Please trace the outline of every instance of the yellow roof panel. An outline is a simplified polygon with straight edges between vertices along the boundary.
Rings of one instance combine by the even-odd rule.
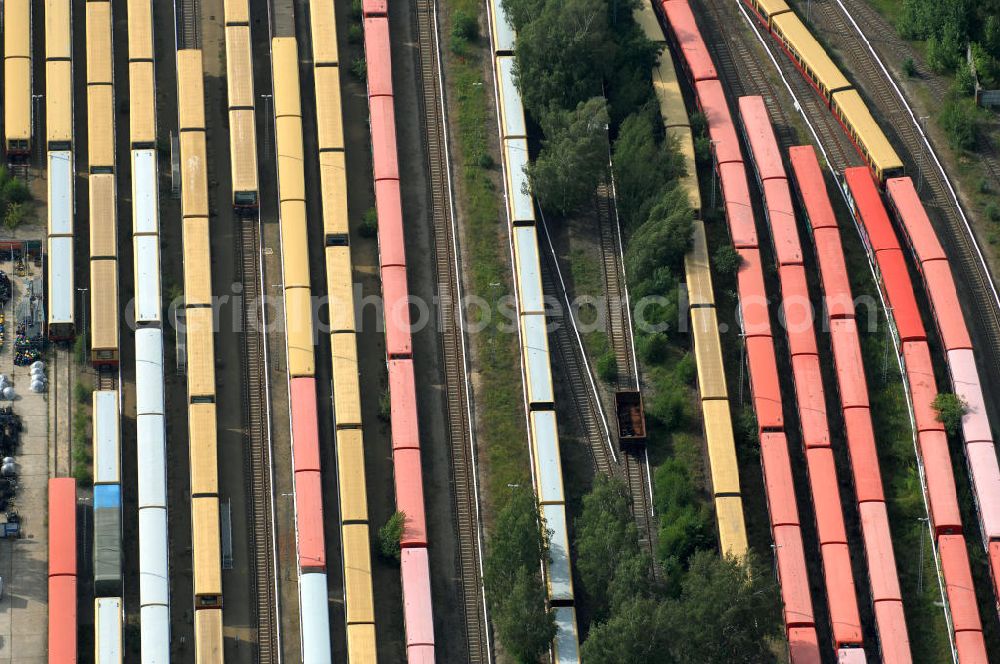
[[[342,542],[346,620],[349,625],[355,623],[374,623],[374,615],[368,526],[364,524],[349,524],[342,527]]]
[[[354,624],[347,626],[347,639],[348,661],[354,664],[374,664],[377,660],[376,650],[375,629],[374,624]]]
[[[368,520],[364,459],[364,449],[361,429],[342,429],[337,432],[337,464],[341,517],[343,522]]]
[[[326,257],[327,289],[329,304],[329,325],[332,332],[348,331],[352,332],[356,331],[356,326],[353,296],[353,280],[351,260],[351,250],[349,246],[327,246],[325,249]]]
[[[178,126],[181,131],[188,129],[205,129],[204,92],[204,83],[202,53],[199,49],[183,49],[177,51],[178,119]]]
[[[72,143],[73,138],[72,96],[73,91],[71,62],[62,60],[46,62],[46,93],[45,97],[47,141],[51,143],[56,142]]]
[[[67,0],[44,0],[44,32],[45,56],[47,60],[56,59],[72,59],[71,15],[70,10],[71,3]]]
[[[229,107],[247,107],[252,108],[254,104],[254,93],[250,26],[230,26],[225,28],[226,34],[226,49],[228,100]]]
[[[727,398],[727,390],[716,314],[714,308],[693,308],[691,312],[691,325],[694,341],[700,393],[702,399]]]
[[[315,363],[313,323],[312,316],[313,311],[311,293],[308,288],[286,288],[284,297],[285,307],[285,320],[289,375],[294,377],[315,375]]]
[[[195,664],[217,664],[223,662],[224,653],[223,648],[223,625],[221,609],[200,609],[195,612]]]
[[[109,259],[107,260],[94,260],[90,262],[90,299],[91,313],[90,328],[91,346],[92,350],[111,349],[117,351],[119,346],[119,321],[117,260]]]
[[[746,554],[748,547],[745,523],[741,498],[736,496],[723,496],[715,499],[716,511],[720,536],[720,547],[724,555],[742,558]]]
[[[275,117],[293,116],[301,117],[301,100],[299,82],[297,43],[295,38],[291,37],[273,38],[272,46],[273,98]]]
[[[895,168],[902,169],[902,162],[893,148],[882,130],[872,116],[868,108],[857,91],[853,89],[834,94],[834,103],[841,116],[852,129],[857,141],[868,155],[868,159],[880,174],[886,170]]]
[[[4,19],[4,29],[3,33],[5,58],[16,57],[31,57],[32,53],[30,40],[31,36],[31,7],[30,0],[7,0],[3,3]]]
[[[324,235],[348,235],[348,214],[347,205],[345,156],[343,152],[322,152],[319,157],[320,167]]]
[[[713,490],[715,494],[740,494],[740,484],[732,423],[728,400],[708,400],[702,402],[705,434],[707,443]]]
[[[640,0],[639,5],[633,12],[633,16],[644,34],[649,40],[657,43],[664,42],[664,34],[657,18],[650,0]]]
[[[704,226],[702,222],[696,220],[694,227],[692,249],[686,254],[684,264],[690,306],[709,305],[714,305],[714,295],[707,248]]]
[[[315,72],[315,93],[317,101],[317,123],[318,145],[321,150],[332,149],[340,149],[344,147],[339,71],[339,67],[316,67]]]
[[[332,1],[324,0],[310,3],[311,37],[313,52],[313,60],[316,65],[333,65],[339,62],[334,5]]]
[[[307,231],[306,210],[305,201],[295,200],[280,203],[280,229],[284,288],[296,287],[309,288],[310,283]]]
[[[331,333],[331,344],[333,387],[335,406],[335,420],[338,427],[353,425],[361,426],[361,415],[357,347],[357,338],[354,332]]]
[[[305,200],[303,148],[301,119],[297,117],[280,117],[276,121],[278,174],[278,192],[280,201],[297,200]]]
[[[209,216],[206,146],[204,131],[189,131],[180,133],[181,178],[182,182],[181,195],[181,209],[183,217],[196,216]]]
[[[699,215],[701,208],[701,198],[695,156],[694,145],[690,128],[686,126],[675,126],[667,128],[667,134],[676,138],[679,150],[684,160],[686,172],[682,179],[681,184],[688,195],[689,203],[694,211]]]
[[[226,24],[241,23],[245,24],[249,22],[249,0],[224,0],[224,18]]]
[[[188,217],[183,220],[183,240],[184,300],[186,305],[206,305],[212,303],[211,265],[209,235],[209,219],[205,217]]]
[[[250,109],[230,110],[230,144],[232,167],[232,188],[234,192],[258,191],[258,184],[256,132],[254,111]]]
[[[91,257],[117,257],[117,223],[116,206],[117,200],[116,193],[115,174],[92,174],[88,179],[89,188],[90,250]]]
[[[821,89],[828,95],[830,92],[849,87],[850,83],[819,43],[794,12],[788,12],[779,15],[773,19],[772,23],[779,37],[783,39],[793,52],[797,53],[805,68],[813,72]]]
[[[3,132],[8,142],[12,139],[27,140],[31,138],[31,60],[24,58],[5,59],[5,70],[4,83],[5,87],[4,102]]]
[[[154,56],[152,33],[152,0],[127,0],[128,43],[129,60],[152,60]]]
[[[113,87],[109,85],[96,85],[87,87],[88,119],[88,162],[90,167],[113,168],[115,163],[114,144],[114,106]]]
[[[155,87],[153,62],[133,62],[129,64],[130,141],[132,145],[141,144],[155,144],[156,140]]]
[[[86,79],[88,84],[99,83],[112,84],[113,80],[111,2],[86,2]]]
[[[215,397],[215,363],[213,330],[214,328],[213,311],[211,307],[197,307],[185,309],[188,388],[190,397]]]
[[[772,16],[776,13],[783,12],[791,10],[785,0],[755,0],[755,2],[762,12],[767,16]]]
[[[192,555],[194,563],[193,577],[194,581],[194,592],[195,596],[222,594],[219,501],[218,497],[195,497],[191,499],[192,525]]]
[[[660,56],[660,63],[653,69],[653,85],[660,107],[661,115],[665,126],[690,126],[689,118],[670,52],[665,50]]]
[[[214,495],[218,493],[217,426],[215,403],[195,403],[189,405],[188,433],[190,464],[190,491],[192,495]]]

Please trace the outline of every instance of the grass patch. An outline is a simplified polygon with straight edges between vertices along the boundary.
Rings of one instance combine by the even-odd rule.
[[[89,485],[92,481],[92,455],[90,397],[93,388],[89,378],[81,376],[74,385],[74,395],[72,437],[72,475],[80,484]]]

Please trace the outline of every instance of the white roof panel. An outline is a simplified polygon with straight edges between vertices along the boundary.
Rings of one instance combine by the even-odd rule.
[[[163,605],[141,606],[140,613],[141,664],[169,664],[170,656],[169,607]]]
[[[547,568],[547,579],[549,599],[557,601],[561,600],[572,601],[574,597],[571,568],[568,529],[565,506],[561,505],[546,504],[541,506],[541,511],[545,526],[548,531],[549,557]]]
[[[538,239],[535,227],[531,226],[517,226],[513,231],[519,290],[520,306],[520,313],[544,313],[544,296],[541,278]]]
[[[166,508],[155,507],[139,509],[139,542],[140,606],[157,605],[169,606],[169,577]]]
[[[158,211],[158,172],[155,150],[132,150],[132,161],[133,175],[132,179],[133,199],[133,234],[153,234],[158,233],[159,218]]]
[[[138,506],[141,509],[149,507],[166,507],[166,466],[164,420],[164,415],[138,415],[137,420],[137,462],[139,475],[137,484]]]
[[[528,148],[526,139],[509,139],[504,141],[505,156],[509,204],[513,222],[535,222],[533,201],[529,192],[528,177],[525,170],[529,162]]]
[[[518,137],[526,137],[526,126],[522,100],[515,79],[514,72],[515,56],[498,56],[496,60],[497,64],[498,86],[501,99],[503,130],[503,138]]]
[[[156,323],[161,321],[161,308],[160,295],[161,291],[159,261],[159,240],[157,235],[136,235],[134,239],[134,263],[135,273],[134,277],[135,291],[134,312],[135,320],[140,323]]]
[[[163,357],[162,334],[161,329],[151,328],[136,329],[135,336],[136,389],[136,407],[138,415],[151,414],[164,414],[163,377]]]
[[[95,600],[95,632],[97,641],[95,658],[96,664],[121,664],[123,655],[122,650],[122,600],[118,598],[110,598],[102,597]]]
[[[69,236],[73,234],[73,218],[74,204],[73,187],[74,179],[72,153],[68,151],[49,151],[48,156],[48,235],[65,235]]]
[[[119,400],[117,390],[98,390],[93,393],[94,417],[94,465],[95,475],[94,480],[96,484],[120,482],[120,430],[118,404]]]
[[[48,289],[48,316],[49,324],[74,323],[73,312],[74,285],[73,272],[73,237],[50,237],[48,243],[49,284]]]
[[[515,34],[503,8],[502,0],[490,0],[490,7],[493,18],[494,48],[496,52],[513,52],[515,41]]]
[[[553,656],[556,664],[580,664],[578,633],[574,607],[555,607],[554,611],[557,630],[553,645]]]
[[[525,367],[528,397],[530,404],[552,404],[554,400],[549,347],[546,329],[546,318],[544,314],[526,314],[521,317],[522,325],[522,333],[523,359]]]
[[[299,579],[301,632],[302,636],[302,650],[303,662],[311,664],[327,664],[331,662],[331,652],[326,573],[319,572],[301,574]]]
[[[530,415],[533,453],[534,458],[536,491],[540,504],[554,503],[559,504],[564,503],[563,483],[556,416],[554,411],[532,411]]]

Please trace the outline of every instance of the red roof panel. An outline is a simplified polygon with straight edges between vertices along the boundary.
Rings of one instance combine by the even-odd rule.
[[[945,535],[938,538],[938,552],[946,588],[947,597],[952,618],[954,632],[971,631],[981,631],[982,627],[979,614],[965,539],[962,535]]]
[[[372,156],[374,177],[376,181],[387,179],[399,180],[393,97],[382,96],[369,99],[370,127],[372,142]]]
[[[814,618],[811,600],[809,580],[805,560],[800,530],[798,526],[779,526],[773,530],[779,578],[783,602],[786,627],[814,626]]]
[[[728,228],[734,245],[737,249],[758,247],[758,240],[745,171],[743,164],[735,162],[723,163],[719,168],[721,189]]]
[[[943,424],[937,420],[937,413],[932,404],[938,393],[933,366],[928,346],[925,341],[903,343],[903,354],[907,380],[909,385],[917,431],[944,431]]]
[[[947,258],[916,191],[910,177],[887,179],[886,186],[887,198],[894,209],[904,234],[920,263],[930,260]]]
[[[788,338],[789,351],[792,356],[807,354],[816,355],[818,351],[814,329],[815,314],[809,295],[804,266],[798,265],[785,265],[779,268],[782,303],[782,316],[781,321]]]
[[[766,181],[772,178],[786,178],[782,159],[764,100],[761,96],[744,96],[739,98],[738,104],[744,132],[750,147],[751,154],[761,181]]]
[[[766,180],[763,186],[770,235],[775,252],[776,262],[780,265],[802,264],[803,258],[790,191],[785,178]]]
[[[57,576],[48,578],[48,661],[57,664],[75,664],[77,660],[77,634],[78,630],[77,607],[77,580],[75,576]]]
[[[948,351],[960,349],[972,349],[972,344],[958,297],[955,283],[948,261],[936,260],[923,263],[923,271],[927,292],[943,347]]]
[[[922,431],[917,438],[923,464],[931,519],[937,535],[962,533],[962,528],[955,483],[946,434],[942,431]]]
[[[857,597],[851,564],[850,554],[846,543],[822,545],[822,557],[825,583],[830,611],[830,619],[835,647],[840,648],[847,646],[861,646],[863,641]]]
[[[714,79],[697,82],[695,86],[699,108],[705,116],[711,140],[715,163],[722,164],[733,162],[742,164],[743,160],[737,135],[721,83]]]
[[[396,500],[397,509],[405,515],[404,527],[400,542],[402,547],[427,546],[426,519],[422,479],[422,467],[419,449],[395,449],[393,453]]]
[[[955,634],[955,645],[958,655],[958,661],[962,664],[991,664],[986,649],[983,635],[981,631],[966,631]]]
[[[408,647],[434,644],[433,615],[428,556],[427,548],[408,548],[401,552],[400,568],[404,609],[406,640]]]
[[[390,391],[392,444],[393,450],[404,449],[419,449],[420,443],[417,416],[413,362],[408,359],[401,359],[388,361],[389,387]]]
[[[817,634],[814,628],[809,627],[788,628],[787,633],[789,648],[789,660],[795,664],[821,664]]]
[[[870,501],[884,501],[884,493],[880,475],[880,469],[869,408],[851,408],[843,411],[847,442],[849,452],[856,495],[858,503]]]
[[[290,379],[290,404],[294,471],[312,470],[316,471],[320,470],[320,459],[318,431],[317,401],[314,377],[300,377]]]
[[[751,337],[746,339],[746,347],[751,389],[759,428],[763,430],[780,430],[784,427],[781,395],[773,343],[771,337]]]
[[[799,525],[799,520],[789,454],[786,437],[781,433],[765,433],[760,436],[761,461],[772,528],[779,526]]]
[[[815,230],[813,234],[818,264],[820,271],[825,304],[830,318],[854,317],[855,311],[852,292],[847,273],[839,229],[834,228],[821,228]]]
[[[898,249],[883,250],[878,255],[878,268],[882,285],[900,340],[904,342],[922,340],[926,339],[926,334],[915,297],[913,287],[902,251]]]
[[[987,414],[979,375],[973,350],[961,349],[951,351],[947,354],[950,373],[954,391],[967,404],[967,411],[962,420],[963,435],[966,443],[993,441],[992,434]]]
[[[369,97],[384,96],[393,96],[391,56],[388,18],[384,17],[364,18],[364,39],[366,67],[366,78]]]
[[[387,0],[363,0],[363,16],[382,15],[387,15],[387,7],[388,3]]]
[[[802,200],[811,228],[815,229],[826,228],[834,229],[838,228],[837,221],[832,209],[823,173],[819,165],[814,149],[811,145],[789,147],[789,157],[797,189]]]
[[[855,407],[867,408],[869,404],[867,385],[856,323],[852,318],[830,320],[830,334],[838,383],[841,405],[845,409]]]
[[[321,477],[319,471],[300,471],[295,473],[294,497],[295,501],[296,525],[298,541],[299,566],[304,569],[326,569],[324,526]]]
[[[72,478],[55,478],[48,481],[48,490],[49,558],[49,576],[61,575],[76,576],[77,569],[76,481]]]
[[[867,167],[847,168],[844,173],[853,203],[854,210],[862,223],[862,227],[867,240],[867,244],[876,252],[888,249],[899,249],[899,244],[871,173]]]
[[[715,79],[717,75],[713,62],[703,40],[692,10],[686,0],[663,1],[663,8],[674,39],[680,50],[682,63],[694,82],[706,79]]]
[[[376,207],[378,223],[378,239],[380,263],[382,267],[406,265],[402,209],[399,180],[380,180],[375,183]]]
[[[988,549],[988,553],[990,569],[994,588],[994,594],[1000,597],[1000,541],[990,541]]]
[[[795,392],[803,443],[806,448],[829,448],[830,440],[825,397],[819,360],[816,355],[799,355],[792,358],[792,364]]]
[[[878,630],[879,644],[883,662],[912,662],[904,610],[901,601],[880,601],[875,604],[874,612]]]
[[[768,300],[764,284],[761,256],[757,249],[738,249],[741,261],[737,276],[737,283],[740,306],[741,323],[744,335],[748,337],[763,336],[771,336],[771,331],[768,308]]]
[[[886,600],[901,601],[901,597],[885,502],[867,502],[859,505],[862,532],[867,560],[872,599],[876,602]]]
[[[381,269],[386,343],[386,353],[389,358],[408,357],[412,354],[411,326],[409,306],[408,284],[405,266],[393,266]]]
[[[847,537],[836,469],[832,449],[828,448],[813,448],[806,451],[809,479],[815,512],[818,540],[821,545],[847,543]]]

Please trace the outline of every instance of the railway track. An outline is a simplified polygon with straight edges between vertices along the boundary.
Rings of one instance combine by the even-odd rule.
[[[176,37],[178,49],[192,49],[201,47],[201,0],[175,0],[176,22]]]
[[[261,298],[261,276],[259,219],[239,221],[239,241],[236,248],[239,260],[242,289],[241,335],[244,359],[242,397],[246,417],[245,440],[245,462],[248,494],[252,497],[247,504],[253,563],[254,614],[257,622],[257,663],[270,664],[281,662],[281,646],[278,633],[277,596],[275,585],[278,574],[275,564],[273,542],[273,513],[271,471],[270,424],[266,408],[269,398],[266,385],[266,360],[262,332],[264,320]]]
[[[811,13],[812,21],[826,42],[838,50],[872,103],[884,129],[901,153],[909,174],[916,175],[922,199],[945,232],[942,238],[950,250],[949,257],[957,268],[957,277],[964,286],[964,294],[978,329],[977,349],[985,355],[983,365],[987,369],[990,385],[1000,385],[1000,302],[992,285],[992,278],[973,237],[971,229],[961,215],[943,174],[931,158],[917,125],[877,59],[869,50],[862,37],[839,3],[817,2]],[[995,175],[1000,173],[1000,162],[994,157],[983,161]],[[851,11],[856,11],[860,2],[848,2]]]
[[[462,290],[454,213],[452,205],[450,164],[446,139],[436,5],[432,0],[417,0],[414,6],[417,29],[421,87],[420,101],[425,122],[424,132],[435,248],[436,281],[440,298],[441,346],[445,369],[446,397],[452,469],[454,511],[459,533],[459,569],[463,593],[463,602],[469,663],[476,664],[492,662],[490,631],[481,580],[482,568],[482,543],[478,493],[478,483],[471,416],[471,403],[467,379],[469,374],[462,314]]]
[[[113,390],[117,389],[118,383],[118,372],[116,367],[102,365],[98,368],[97,377],[97,390]]]

